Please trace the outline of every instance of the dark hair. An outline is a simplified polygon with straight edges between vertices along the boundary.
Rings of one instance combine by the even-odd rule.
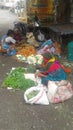
[[[14,34],[14,31],[10,29],[9,29],[7,33],[7,36],[11,36],[10,35]]]

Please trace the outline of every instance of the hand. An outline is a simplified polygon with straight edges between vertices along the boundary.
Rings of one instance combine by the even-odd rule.
[[[46,77],[46,75],[45,75],[40,72],[36,72],[35,75],[36,78],[37,76],[40,77]]]
[[[13,50],[15,46],[16,45],[12,45],[10,48],[10,50]]]

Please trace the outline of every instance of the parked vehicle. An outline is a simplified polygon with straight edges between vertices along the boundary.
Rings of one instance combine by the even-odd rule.
[[[27,20],[30,25],[32,25],[33,21],[33,18],[35,14],[36,11],[40,22],[42,26],[48,26],[50,24],[55,24],[69,22],[70,20],[70,16],[71,10],[70,5],[71,7],[71,1],[63,0],[45,0],[47,1],[43,0],[28,0],[27,3]]]

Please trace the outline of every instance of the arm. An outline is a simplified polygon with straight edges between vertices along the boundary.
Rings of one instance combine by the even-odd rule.
[[[6,37],[5,41],[7,44],[12,43],[12,44],[16,44],[16,41],[13,37],[9,36],[10,37]]]
[[[47,76],[43,73],[39,71],[40,72],[36,72],[35,75],[36,78],[37,76],[40,77],[45,77]]]

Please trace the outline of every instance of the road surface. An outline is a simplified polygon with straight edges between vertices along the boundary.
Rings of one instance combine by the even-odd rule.
[[[14,25],[14,22],[17,21],[18,21],[18,17],[10,12],[9,10],[1,10],[0,8],[0,36],[5,33],[6,33],[8,29],[13,29]]]

